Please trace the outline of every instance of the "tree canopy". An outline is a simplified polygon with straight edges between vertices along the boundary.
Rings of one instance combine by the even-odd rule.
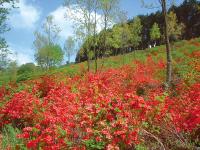
[[[13,7],[14,7],[15,1],[16,0],[1,0],[0,3],[0,70],[6,68],[9,62],[8,54],[9,56],[10,51],[9,51],[7,43],[4,37],[3,38],[3,33],[8,32],[10,28],[8,26],[6,22],[8,18],[9,10],[10,10],[9,8],[5,8],[4,6],[5,4],[9,4]]]
[[[38,64],[39,65],[43,68],[49,69],[51,67],[58,65],[62,62],[64,54],[60,46],[58,45],[48,45],[44,47],[43,47],[40,49],[38,49],[35,55],[35,58]]]

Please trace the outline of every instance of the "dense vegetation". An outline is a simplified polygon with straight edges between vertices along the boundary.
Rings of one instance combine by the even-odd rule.
[[[100,32],[97,37],[98,37],[96,48],[98,51],[98,57],[101,58],[103,53],[107,53],[105,56],[113,55],[117,55],[121,53],[125,53],[133,51],[139,49],[146,49],[149,45],[153,46],[156,42],[156,45],[165,44],[164,31],[164,19],[161,11],[158,11],[155,13],[144,15],[140,15],[136,17],[131,20],[128,20],[125,26],[123,25],[123,21],[119,21],[120,23],[116,25],[112,28],[107,31],[107,50],[108,51],[104,52],[104,31]],[[199,37],[200,35],[200,20],[197,18],[200,18],[200,2],[196,0],[186,0],[179,6],[173,6],[169,9],[169,25],[171,29],[169,29],[170,41],[173,42],[179,39],[183,39],[188,40],[192,38]],[[76,57],[76,61],[79,62],[87,60],[87,55],[84,50],[85,46],[83,45]],[[154,24],[157,24],[157,38],[153,37],[151,32]],[[94,44],[90,44],[91,47],[90,50],[93,51]],[[175,16],[171,13],[173,12]],[[139,23],[137,23],[139,18]],[[120,33],[121,35],[123,37],[120,37]],[[84,43],[87,44],[87,42]],[[130,39],[133,38],[135,39]]]
[[[195,149],[199,144],[200,87],[199,83],[200,75],[199,53],[200,39],[195,39],[188,41],[182,41],[175,43],[173,51],[173,88],[167,92],[164,89],[163,81],[165,77],[165,50],[164,46],[157,47],[143,51],[139,51],[124,55],[108,58],[99,62],[108,67],[95,73],[91,72],[87,73],[86,64],[77,64],[58,69],[50,74],[32,80],[28,80],[17,85],[13,84],[1,88],[0,116],[2,132],[2,144],[3,148],[40,149],[131,149],[145,149],[152,148],[156,149],[160,148],[165,149]],[[71,72],[72,76],[66,75]]]
[[[48,16],[44,22],[42,28],[34,32],[35,38],[33,45],[35,52],[35,60],[38,66],[33,63],[29,63],[18,66],[16,61],[8,60],[9,51],[5,39],[0,36],[0,149],[7,150],[60,150],[64,149],[81,150],[87,149],[92,150],[102,149],[113,150],[146,150],[151,149],[174,150],[197,150],[200,146],[200,45],[200,19],[200,2],[195,0],[186,0],[179,6],[173,6],[168,9],[169,1],[159,0],[162,11],[147,15],[142,15],[128,21],[126,14],[118,8],[119,0],[65,0],[64,8],[73,10],[64,17],[71,17],[75,22],[74,30],[76,35],[67,37],[63,47],[58,44],[60,29],[54,22],[53,16]],[[4,7],[4,4],[11,4],[14,10],[16,0],[1,0],[0,5],[0,33],[5,33],[8,29],[6,22],[10,9]],[[81,44],[76,60],[76,64],[70,63],[71,56],[76,50],[77,44]],[[97,16],[99,12],[103,18],[103,29],[99,32],[97,28],[99,24]],[[64,56],[64,50],[68,59],[67,64],[61,66]],[[112,26],[114,19],[118,19],[118,23]],[[81,19],[77,14],[83,15]]]

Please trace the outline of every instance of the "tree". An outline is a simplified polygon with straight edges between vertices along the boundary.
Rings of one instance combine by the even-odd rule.
[[[8,31],[9,31],[9,27],[7,26],[6,21],[8,19],[7,17],[9,13],[9,11],[10,9],[4,7],[5,4],[9,4],[13,6],[11,7],[14,7],[15,1],[16,0],[0,0],[0,70],[6,68],[7,64],[8,66],[9,61],[8,56],[10,52],[8,49],[8,46],[6,41],[2,36],[2,34]]]
[[[15,61],[13,61],[9,63],[7,71],[8,71],[9,75],[9,80],[15,82],[17,78],[17,73],[18,69],[17,62]]]
[[[109,25],[112,25],[115,18],[115,14],[118,14],[116,13],[118,8],[119,11],[118,3],[119,5],[119,1],[117,0],[100,0],[100,10],[102,11],[104,28],[103,41],[103,56],[107,48],[107,31],[106,33],[107,29],[111,26]]]
[[[141,41],[141,36],[142,26],[141,21],[139,17],[136,17],[136,19],[135,17],[133,21],[130,25],[130,29],[131,35],[130,39],[131,45],[134,49],[135,48],[138,46]]]
[[[10,59],[9,61],[8,55],[10,54],[10,52],[7,45],[5,40],[1,39],[0,38],[0,42],[2,42],[0,45],[0,70],[2,70],[6,68],[9,63]]]
[[[35,39],[33,43],[35,50],[36,50],[40,49],[48,45],[55,45],[57,41],[59,38],[59,34],[61,30],[56,24],[54,24],[53,20],[53,16],[48,16],[46,19],[46,20],[42,27],[43,31],[43,32],[36,31],[35,34]]]
[[[46,20],[46,21],[43,26],[44,32],[46,33],[48,41],[48,45],[52,45],[51,44],[56,42],[59,37],[59,34],[61,30],[55,23],[54,25],[53,19],[53,15],[52,17],[51,15],[47,17]]]
[[[174,12],[177,16],[178,23],[179,22],[184,24],[184,31],[182,36],[180,37],[188,40],[192,38],[199,37],[200,35],[200,29],[199,31],[200,25],[200,6],[200,1],[198,0],[184,0],[182,4],[180,6],[176,7],[174,6],[171,8],[169,10]]]
[[[73,53],[74,53],[75,49],[75,44],[74,40],[72,36],[69,36],[65,42],[64,49],[65,53],[66,52],[68,59],[68,63],[70,63],[70,58]]]
[[[97,24],[93,21],[96,21],[94,13],[94,9],[96,9],[96,2],[95,4],[94,0],[72,0],[74,1],[69,0],[65,0],[65,6],[67,7],[67,11],[66,16],[73,20],[75,25],[74,26],[76,36],[84,42],[82,43],[86,42],[85,46],[84,47],[84,55],[85,53],[87,57],[87,61],[88,71],[90,70],[90,58],[89,56],[91,43],[89,39],[88,41],[87,38],[91,37],[94,30],[94,24]],[[72,10],[74,11],[71,11]]]
[[[175,40],[179,38],[182,34],[183,33],[184,25],[183,23],[178,23],[176,14],[175,13],[171,11],[167,16],[168,22],[168,31],[170,39],[171,40]]]
[[[124,54],[125,51],[128,46],[129,46],[130,42],[131,34],[129,29],[129,25],[128,24],[125,24],[121,25],[115,25],[112,30],[112,33],[111,31],[109,35],[108,33],[107,42],[109,43],[110,47],[112,47],[116,49],[120,49],[120,53],[123,54]]]
[[[40,49],[39,48],[36,54],[35,53],[35,58],[38,64],[43,68],[49,69],[50,68],[57,65],[60,65],[61,61],[62,62],[64,54],[60,46],[58,45],[48,45],[44,47]]]
[[[94,42],[93,46],[94,44],[93,49],[94,53],[95,65],[95,72],[97,72],[98,66],[98,65],[97,61],[99,52],[98,53],[97,46],[98,41],[97,32],[97,25],[98,23],[97,12],[100,7],[100,3],[99,0],[94,0],[93,4],[94,2],[94,15],[93,30],[93,42]]]
[[[154,23],[150,31],[150,37],[152,41],[154,41],[158,40],[161,36],[160,29],[157,23]]]
[[[171,50],[169,38],[169,31],[168,33],[169,29],[168,29],[169,27],[167,13],[167,2],[171,1],[169,0],[170,1],[164,0],[158,0],[158,1],[160,4],[162,9],[162,13],[164,20],[164,35],[165,39],[166,51],[167,64],[166,73],[166,88],[169,89],[167,88],[171,86],[172,76],[172,68],[171,61],[172,63],[171,58]],[[143,5],[144,4],[144,0],[142,0]],[[149,7],[153,7],[152,5],[150,6],[146,6]]]
[[[167,61],[167,65],[166,78],[167,88],[171,86],[172,76],[172,64],[171,51],[169,37],[169,32],[168,34],[169,28],[168,30],[169,26],[168,28],[169,23],[168,25],[167,11],[166,0],[159,0],[162,7],[162,11],[164,18],[164,24],[165,28],[164,29],[165,41],[166,47]]]
[[[36,69],[36,67],[34,63],[27,63],[22,65],[18,68],[18,69],[17,73],[18,75],[26,73],[31,73],[35,71]]]
[[[119,11],[118,17],[120,25],[121,25],[120,39],[121,41],[121,54],[125,54],[124,53],[128,47],[130,43],[131,33],[129,28],[128,21],[127,12],[121,11]]]
[[[60,29],[53,21],[53,16],[49,16],[46,18],[46,22],[42,25],[43,32],[36,31],[35,34],[35,40],[33,44],[36,51],[35,54],[35,59],[39,65],[43,68],[49,69],[51,67],[58,65],[62,62],[63,58],[63,52],[59,45],[57,44],[56,43],[59,38]]]

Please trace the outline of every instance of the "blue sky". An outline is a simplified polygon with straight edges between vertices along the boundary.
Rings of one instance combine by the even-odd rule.
[[[4,34],[7,41],[13,54],[11,57],[12,59],[17,61],[19,65],[30,62],[34,62],[34,51],[33,46],[34,36],[33,32],[40,28],[43,23],[45,19],[49,14],[53,15],[55,19],[55,23],[59,25],[62,30],[60,34],[60,43],[62,47],[64,41],[67,37],[73,33],[73,30],[71,26],[70,20],[64,19],[65,10],[62,6],[64,0],[19,0],[19,3],[17,4],[18,8],[12,11],[9,16],[8,24],[10,25],[11,29],[10,31]],[[135,16],[139,14],[145,14],[157,11],[156,9],[149,9],[141,7],[141,0],[121,0],[119,5],[121,9],[127,12],[129,18],[133,18]],[[146,2],[151,3],[157,0],[146,0]],[[177,0],[177,4],[181,4],[182,0]]]

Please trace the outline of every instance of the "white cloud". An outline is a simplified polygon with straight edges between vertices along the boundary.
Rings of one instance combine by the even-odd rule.
[[[78,22],[77,20],[81,20],[83,17],[83,13],[80,13],[82,12],[78,10],[74,10],[77,8],[73,8],[73,6],[70,8],[68,8],[61,6],[54,11],[49,14],[50,16],[51,14],[54,18],[54,23],[62,30],[60,34],[61,38],[65,40],[68,36],[73,35],[74,31],[73,26],[76,26],[76,24],[74,23]],[[101,15],[99,14],[96,15],[98,21],[97,26],[98,33],[99,32],[102,30],[103,19]],[[79,18],[76,20],[75,21],[72,16],[73,16],[75,15],[74,19],[75,18]],[[94,13],[92,13],[93,18],[94,17]],[[66,14],[67,12],[67,16]]]
[[[13,61],[17,61],[18,65],[22,65],[23,64],[32,62],[35,63],[34,61],[33,54],[33,50],[29,49],[30,48],[20,47],[18,46],[10,43],[9,46],[10,44],[9,48],[11,52],[11,55],[10,53],[9,58]]]
[[[11,59],[16,60],[19,65],[25,64],[28,63],[33,62],[33,61],[29,55],[21,53],[18,53],[16,57],[12,57]]]
[[[23,28],[27,29],[34,28],[35,26],[35,25],[40,18],[40,14],[41,14],[39,9],[35,7],[31,4],[29,4],[28,5],[27,0],[20,0],[19,3],[16,4],[16,7],[19,7],[15,9],[11,12],[9,19],[9,22],[13,28]]]
[[[62,39],[66,39],[69,36],[73,34],[73,24],[72,20],[67,19],[65,18],[66,8],[62,6],[59,7],[54,11],[49,14],[52,15],[54,18],[54,22],[61,30],[61,31],[60,35]]]

